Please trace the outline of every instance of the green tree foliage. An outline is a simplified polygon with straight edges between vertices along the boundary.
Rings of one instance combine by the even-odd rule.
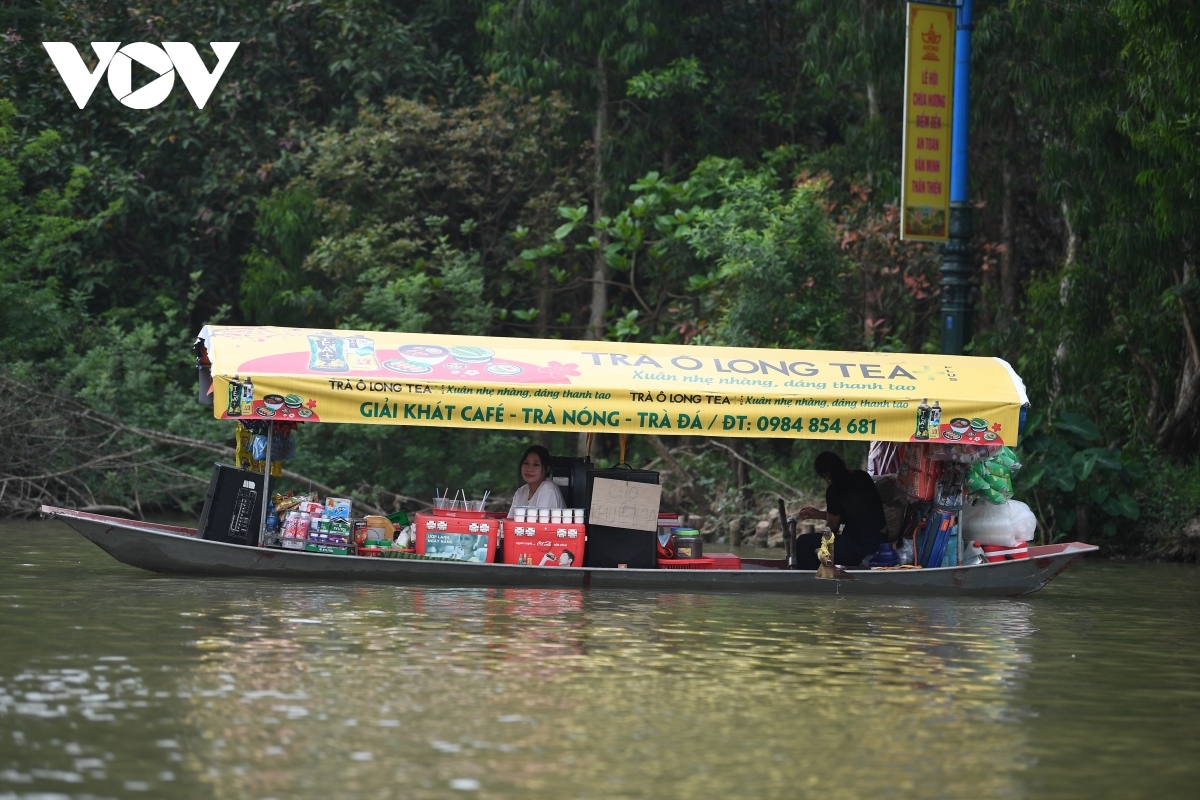
[[[87,168],[63,158],[62,136],[56,131],[45,129],[22,136],[12,127],[18,111],[11,102],[0,98],[0,349],[6,361],[27,363],[59,358],[62,351],[72,349],[73,330],[81,313],[85,291],[62,279],[71,274],[82,257],[82,241],[121,209],[119,199],[92,216],[81,211],[92,176]]]
[[[249,317],[309,325],[484,334],[492,331],[494,322],[520,330],[535,326],[539,286],[519,256],[529,238],[548,237],[557,223],[556,208],[576,193],[574,155],[562,133],[570,114],[559,97],[523,99],[514,91],[488,86],[476,103],[443,109],[400,98],[390,98],[381,109],[363,108],[355,125],[344,131],[327,128],[286,160],[297,177],[261,202],[258,223],[259,241],[247,256],[248,272],[243,287],[242,309]]]
[[[846,340],[837,282],[843,262],[833,240],[831,227],[818,201],[819,188],[811,184],[780,191],[774,172],[766,171],[722,181],[718,189],[722,204],[697,215],[686,237],[700,260],[714,266],[705,276],[693,275],[690,282],[692,290],[717,292],[714,340],[736,346],[765,346],[820,349],[841,346]]]
[[[1137,460],[1125,457],[1120,450],[1104,446],[1099,428],[1088,416],[1068,411],[1060,412],[1052,422],[1039,410],[1028,422],[1021,448],[1028,462],[1016,475],[1015,489],[1040,511],[1043,524],[1052,531],[1069,531],[1075,529],[1080,520],[1094,517],[1099,523],[1099,533],[1111,543],[1127,547],[1136,542],[1136,537],[1129,535],[1128,523],[1139,519],[1141,511],[1131,487],[1134,483],[1144,478],[1144,468]],[[1074,498],[1075,503],[1063,502],[1065,497]],[[1052,501],[1043,503],[1043,496]]]
[[[452,97],[473,87],[462,60],[438,39],[447,16],[431,4],[392,2],[294,2],[200,0],[169,5],[67,0],[45,0],[21,15],[0,42],[0,91],[22,109],[18,130],[33,122],[60,132],[65,157],[89,170],[100,190],[90,212],[96,213],[118,198],[123,204],[95,245],[96,258],[86,260],[62,279],[88,292],[88,310],[98,312],[129,307],[131,318],[148,312],[162,293],[182,301],[190,289],[190,273],[200,271],[203,290],[192,323],[198,325],[223,305],[235,305],[242,272],[241,257],[249,243],[258,198],[276,185],[270,166],[315,126],[352,124],[361,102],[377,102],[390,95]],[[90,41],[182,41],[195,43],[209,66],[215,63],[208,41],[242,42],[216,91],[201,111],[179,84],[164,104],[146,112],[125,108],[111,96],[103,79],[85,109],[77,109],[40,42],[67,41],[76,45],[90,68],[96,64]]]
[[[1029,271],[1019,309],[1011,309],[1013,323],[986,331],[976,347],[1008,356],[1026,377],[1040,406],[1056,421],[1081,413],[1099,424],[1097,440],[1087,444],[1123,453],[1122,460],[1154,464],[1145,476],[1169,469],[1162,456],[1189,457],[1200,438],[1200,354],[1192,334],[1196,287],[1192,235],[1194,168],[1185,149],[1188,109],[1195,109],[1194,91],[1183,88],[1196,57],[1181,47],[1196,24],[1191,8],[1160,3],[1112,2],[1102,4],[1071,2],[1053,6],[1015,2],[1008,10],[990,10],[992,29],[1008,26],[1007,42],[1021,45],[1022,59],[1011,58],[1002,67],[1023,80],[1006,86],[1027,126],[1042,133],[1035,187],[1045,221],[1032,224],[1032,240],[1046,242],[1057,259],[1047,264],[1030,244],[1020,249],[1042,269]],[[1105,536],[1111,544],[1131,506],[1114,501],[1138,488],[1143,472],[1121,472],[1122,493],[1109,495],[1086,484],[1044,483],[1050,507],[1084,512],[1046,513],[1042,520],[1054,535]],[[1158,504],[1153,482],[1142,488],[1143,504],[1151,523]],[[1012,64],[1020,60],[1036,64],[1036,72]],[[1057,437],[1068,447],[1082,446]]]

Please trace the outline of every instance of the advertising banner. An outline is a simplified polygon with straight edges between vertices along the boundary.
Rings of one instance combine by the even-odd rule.
[[[1006,362],[992,358],[894,353],[860,353],[482,337],[261,327],[209,326],[201,332],[211,363],[216,418],[614,433],[905,441],[924,440],[972,444],[1015,444],[1024,389]]]
[[[908,7],[905,87],[901,238],[906,240],[947,241],[950,197],[951,118],[953,90],[955,24],[955,9],[951,7],[910,3]]]

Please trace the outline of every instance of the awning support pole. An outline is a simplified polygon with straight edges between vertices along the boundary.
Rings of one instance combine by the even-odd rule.
[[[268,421],[267,438],[264,462],[264,473],[263,490],[259,532],[257,546],[264,547],[266,526],[270,493],[269,492],[269,485],[274,425],[274,421]]]

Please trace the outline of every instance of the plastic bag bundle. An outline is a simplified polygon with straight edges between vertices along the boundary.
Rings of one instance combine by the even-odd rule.
[[[278,432],[272,441],[271,458],[273,462],[295,459],[296,454],[296,440],[290,431]],[[265,460],[267,445],[267,435],[261,433],[253,436],[249,450],[252,460],[260,462]]]
[[[964,507],[963,513],[964,542],[977,542],[981,544],[1012,547],[1032,539],[1035,535],[1037,522],[1034,514],[1025,503],[1018,501],[1009,501],[1001,504],[981,503]]]
[[[296,438],[291,435],[286,435],[276,439],[273,445],[272,459],[281,461],[294,459],[296,455]]]
[[[867,472],[873,477],[896,474],[898,469],[898,455],[901,445],[893,442],[874,441],[870,443]]]

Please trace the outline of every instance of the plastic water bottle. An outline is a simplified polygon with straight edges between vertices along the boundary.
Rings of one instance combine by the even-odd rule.
[[[956,523],[951,529],[948,537],[940,566],[946,567],[958,565],[959,555],[959,527]]]

